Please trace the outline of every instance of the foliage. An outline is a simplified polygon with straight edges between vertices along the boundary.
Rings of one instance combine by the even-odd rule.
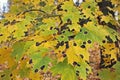
[[[56,65],[51,68],[53,69],[51,69],[54,74],[61,74],[62,75],[61,79],[64,80],[77,80],[74,68],[73,67],[72,65],[71,67],[70,63],[69,65],[65,59],[64,61],[59,63]],[[69,73],[71,74],[68,74]]]
[[[116,21],[114,17],[114,10],[119,10],[119,0],[109,0],[105,1],[99,0],[87,0],[79,6],[75,6],[72,0],[12,0],[10,9],[9,13],[4,14],[5,18],[0,21],[0,60],[1,58],[0,65],[0,70],[1,80],[9,80],[11,79],[20,80],[28,78],[34,80],[42,80],[43,76],[38,73],[43,70],[44,72],[49,71],[54,75],[59,74],[61,75],[61,80],[77,80],[77,78],[81,78],[85,80],[87,79],[87,75],[92,72],[91,68],[89,64],[89,57],[90,55],[88,51],[93,46],[94,42],[99,43],[101,51],[102,59],[101,64],[101,68],[107,68],[113,66],[117,60],[116,54],[119,54],[119,45],[117,45],[120,38],[119,33],[119,21]],[[117,73],[113,72],[109,74],[106,73],[111,71],[105,69],[100,75],[102,80],[110,80],[103,76],[110,76]],[[115,3],[117,5],[114,9]],[[101,75],[104,73],[106,75]],[[49,65],[52,64],[52,66]],[[119,19],[120,21],[120,16]],[[117,67],[116,68],[117,71]]]
[[[120,71],[119,66],[120,68],[120,62],[117,62],[113,67],[112,69],[102,69],[104,70],[100,71],[100,75],[99,75],[102,80],[119,80],[120,78]],[[108,77],[105,76],[110,76]]]

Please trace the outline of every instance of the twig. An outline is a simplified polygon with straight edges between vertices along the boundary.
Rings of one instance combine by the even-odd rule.
[[[43,12],[41,13],[46,13],[46,12],[40,9],[29,9],[31,10],[27,10],[22,13],[23,14],[28,13],[26,12],[36,11]]]

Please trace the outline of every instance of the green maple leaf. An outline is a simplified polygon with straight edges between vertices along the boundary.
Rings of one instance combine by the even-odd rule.
[[[99,75],[101,80],[117,80],[115,79],[116,75],[115,73],[110,71],[109,69],[105,69],[103,70],[99,73]]]
[[[30,71],[30,68],[24,67],[21,69],[20,69],[18,73],[21,75],[19,76],[23,78],[28,76]]]
[[[103,42],[101,41],[106,40],[105,36],[110,36],[110,38],[114,41],[112,42],[116,41],[116,37],[117,33],[115,32],[116,31],[110,28],[98,25],[99,26],[95,26],[93,22],[89,22],[84,26],[86,27],[81,28],[81,30],[75,37],[75,39],[78,39],[76,40],[81,39],[83,41],[91,40],[92,42],[96,42],[96,41],[100,43],[101,45],[102,43]],[[100,33],[104,33],[105,34],[100,34]]]
[[[119,80],[120,78],[120,62],[118,62],[112,67],[115,68],[116,78],[116,80]]]
[[[14,58],[15,56],[18,61],[21,57],[24,51],[25,42],[16,42],[13,46],[13,50],[12,55]]]
[[[34,65],[33,66],[33,70],[38,69],[40,69],[43,65],[45,69],[43,70],[46,70],[48,66],[48,63],[52,61],[51,60],[50,57],[46,56],[43,56],[45,52],[46,54],[49,50],[45,48],[41,48],[40,51],[41,52],[32,52],[30,55],[31,60],[32,59]]]
[[[101,80],[119,80],[120,78],[120,62],[117,62],[113,67],[113,69],[116,69],[112,71],[109,69],[104,69],[99,72],[99,76]]]
[[[72,36],[73,34],[73,33],[66,30],[65,29],[64,33],[63,33],[60,35],[56,37],[58,41],[61,41],[59,42],[64,41],[68,41],[69,40],[69,36]]]
[[[75,70],[79,72],[80,73],[78,73],[81,79],[86,80],[87,78],[87,74],[92,73],[91,68],[86,62],[82,61],[78,64],[80,64],[80,66],[75,66]]]
[[[77,9],[75,5],[74,5],[72,0],[68,1],[63,2],[64,5],[62,5],[62,9],[65,11],[59,12],[63,14],[61,18],[62,18],[63,23],[64,23],[69,19],[73,22],[71,23],[75,25],[72,25],[72,26],[76,25],[78,21],[81,16],[82,18],[82,15],[80,15],[80,12],[78,8]],[[76,27],[77,27],[78,26],[76,26]],[[74,26],[74,28],[75,28],[75,27]]]
[[[83,27],[82,29],[81,27],[81,32],[78,33],[75,37],[76,40],[82,39],[80,40],[85,41],[91,40],[93,42],[97,41],[100,42],[104,39],[104,36],[100,37],[102,36],[96,33],[98,32],[94,30],[90,30],[88,29]],[[93,26],[92,25],[92,27],[93,27]]]
[[[30,41],[26,42],[19,41],[17,42],[13,45],[13,51],[11,55],[13,56],[11,57],[15,57],[17,61],[19,60],[26,51],[32,44],[34,42]]]
[[[0,80],[10,80],[11,78],[10,79],[11,70],[9,69],[7,69],[2,72],[0,72],[0,77],[1,75]]]
[[[67,63],[67,60],[62,61],[64,62],[59,62],[59,63],[52,67],[51,71],[52,71],[54,75],[57,74],[61,74],[61,80],[77,80],[76,74],[74,69],[72,65],[71,67],[71,65]]]

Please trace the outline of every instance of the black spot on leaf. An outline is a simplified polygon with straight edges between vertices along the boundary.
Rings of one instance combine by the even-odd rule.
[[[75,35],[71,35],[73,36],[68,36],[69,40],[70,40],[74,39]]]
[[[8,21],[4,23],[4,26],[8,25],[9,23],[10,25],[10,21]]]
[[[85,48],[85,45],[82,45],[79,47],[84,48]]]
[[[63,46],[64,45],[64,41],[60,41],[62,42],[58,42],[56,46],[54,47],[59,48],[59,46]]]
[[[41,43],[40,42],[36,42],[36,46],[39,46]]]
[[[21,21],[18,21],[14,20],[9,24],[13,25],[19,22]]]
[[[6,74],[2,74],[1,77],[4,77],[5,75]]]
[[[64,43],[66,43],[66,49],[70,48],[69,47],[69,42],[68,41]]]
[[[111,36],[105,36],[105,38],[106,38],[108,43],[113,43],[113,40],[109,37]]]
[[[66,8],[64,11],[67,12]]]
[[[50,30],[54,29],[52,28],[54,27],[50,27]]]
[[[73,43],[73,46],[77,46],[77,44],[75,43]]]
[[[11,80],[14,80],[12,77]]]
[[[92,44],[91,40],[86,41],[90,44],[91,42]]]
[[[86,67],[86,71],[89,71],[88,67],[87,69]]]
[[[45,68],[45,65],[44,65],[39,68],[42,70]]]
[[[61,41],[60,44],[60,46],[63,46],[64,45],[64,41]]]
[[[110,48],[112,49],[108,49],[111,51],[115,49],[116,48]]]
[[[116,26],[109,22],[108,21],[107,26],[115,30],[117,30]]]
[[[81,58],[85,58],[84,57],[81,53],[80,56]]]
[[[84,40],[83,44],[85,45],[86,43]]]
[[[63,56],[64,57],[68,56],[64,53]]]
[[[58,12],[59,11],[63,11],[63,9],[61,7],[62,4],[59,4],[57,7]]]
[[[120,54],[118,52],[117,54],[116,57],[117,55],[117,60],[120,61]]]
[[[28,36],[28,31],[27,31],[23,33],[26,35],[24,36]]]
[[[80,29],[80,32],[82,32],[82,29]]]
[[[92,15],[95,16],[95,13],[91,12]]]
[[[12,77],[13,76],[11,72],[10,77]]]
[[[79,73],[76,72],[76,76],[79,76]]]
[[[73,32],[76,30],[74,29],[70,30]]]
[[[24,1],[22,4],[25,5]]]
[[[0,36],[3,36],[3,34],[0,34]]]
[[[78,24],[82,26],[80,27],[83,27],[83,25],[88,23],[90,21],[88,17],[87,19],[79,19],[79,20]]]
[[[77,62],[73,62],[73,64],[75,67],[78,63]]]
[[[76,73],[80,73],[77,69]]]
[[[59,28],[53,28],[59,32],[60,31]]]
[[[69,19],[67,19],[67,23],[71,25],[72,23],[73,22]]]
[[[30,59],[29,62],[29,64],[33,63],[32,59]]]
[[[97,73],[97,76],[99,76],[99,73]]]
[[[103,40],[102,43],[105,43],[107,41]]]
[[[101,24],[101,17],[99,16],[96,18],[98,19],[98,23]]]
[[[66,23],[62,25],[60,30],[62,31],[70,28],[68,28],[69,23]]]
[[[88,6],[89,9],[91,6]]]
[[[46,5],[45,1],[40,1],[39,4],[40,6],[44,7]]]
[[[106,25],[105,21],[101,21],[101,16],[98,16],[97,19],[98,19],[98,23],[101,25]]]
[[[62,51],[62,54],[65,54],[65,51]]]
[[[34,73],[35,71],[35,73],[38,72],[38,69],[35,69]]]
[[[84,34],[87,34],[89,32],[85,31]]]
[[[24,57],[22,57],[21,60],[24,60]]]
[[[80,67],[80,64],[78,64],[76,65]]]
[[[118,49],[119,47],[119,42],[117,41],[115,41],[115,45]]]
[[[55,48],[59,48],[60,44],[58,42],[56,46],[55,47]]]
[[[89,62],[85,60],[86,63],[89,64]]]

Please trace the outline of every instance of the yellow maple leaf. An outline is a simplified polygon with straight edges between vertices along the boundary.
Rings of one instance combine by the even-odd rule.
[[[116,45],[113,43],[106,43],[104,44],[103,45],[105,49],[106,50],[102,53],[105,54],[110,54],[111,56],[110,60],[111,59],[115,59],[116,62],[117,58],[116,55],[118,52],[118,48],[114,46]]]
[[[85,60],[89,61],[89,55],[88,50],[84,49],[83,49],[78,45],[74,46],[73,43],[74,45],[74,41],[70,41],[69,44],[70,45],[69,49],[66,50],[66,54],[68,59],[68,63],[73,64],[73,62],[77,61],[75,62],[81,62],[81,58],[82,59],[81,57],[80,54],[83,55],[84,59],[83,57],[83,60]]]
[[[114,17],[108,16],[102,16],[102,17],[101,21],[105,21],[106,23],[110,22],[113,18]]]
[[[12,48],[0,48],[0,56],[1,54],[0,59],[0,64],[5,64],[9,67],[7,68],[11,68],[14,64],[15,66],[15,61],[11,56]]]

